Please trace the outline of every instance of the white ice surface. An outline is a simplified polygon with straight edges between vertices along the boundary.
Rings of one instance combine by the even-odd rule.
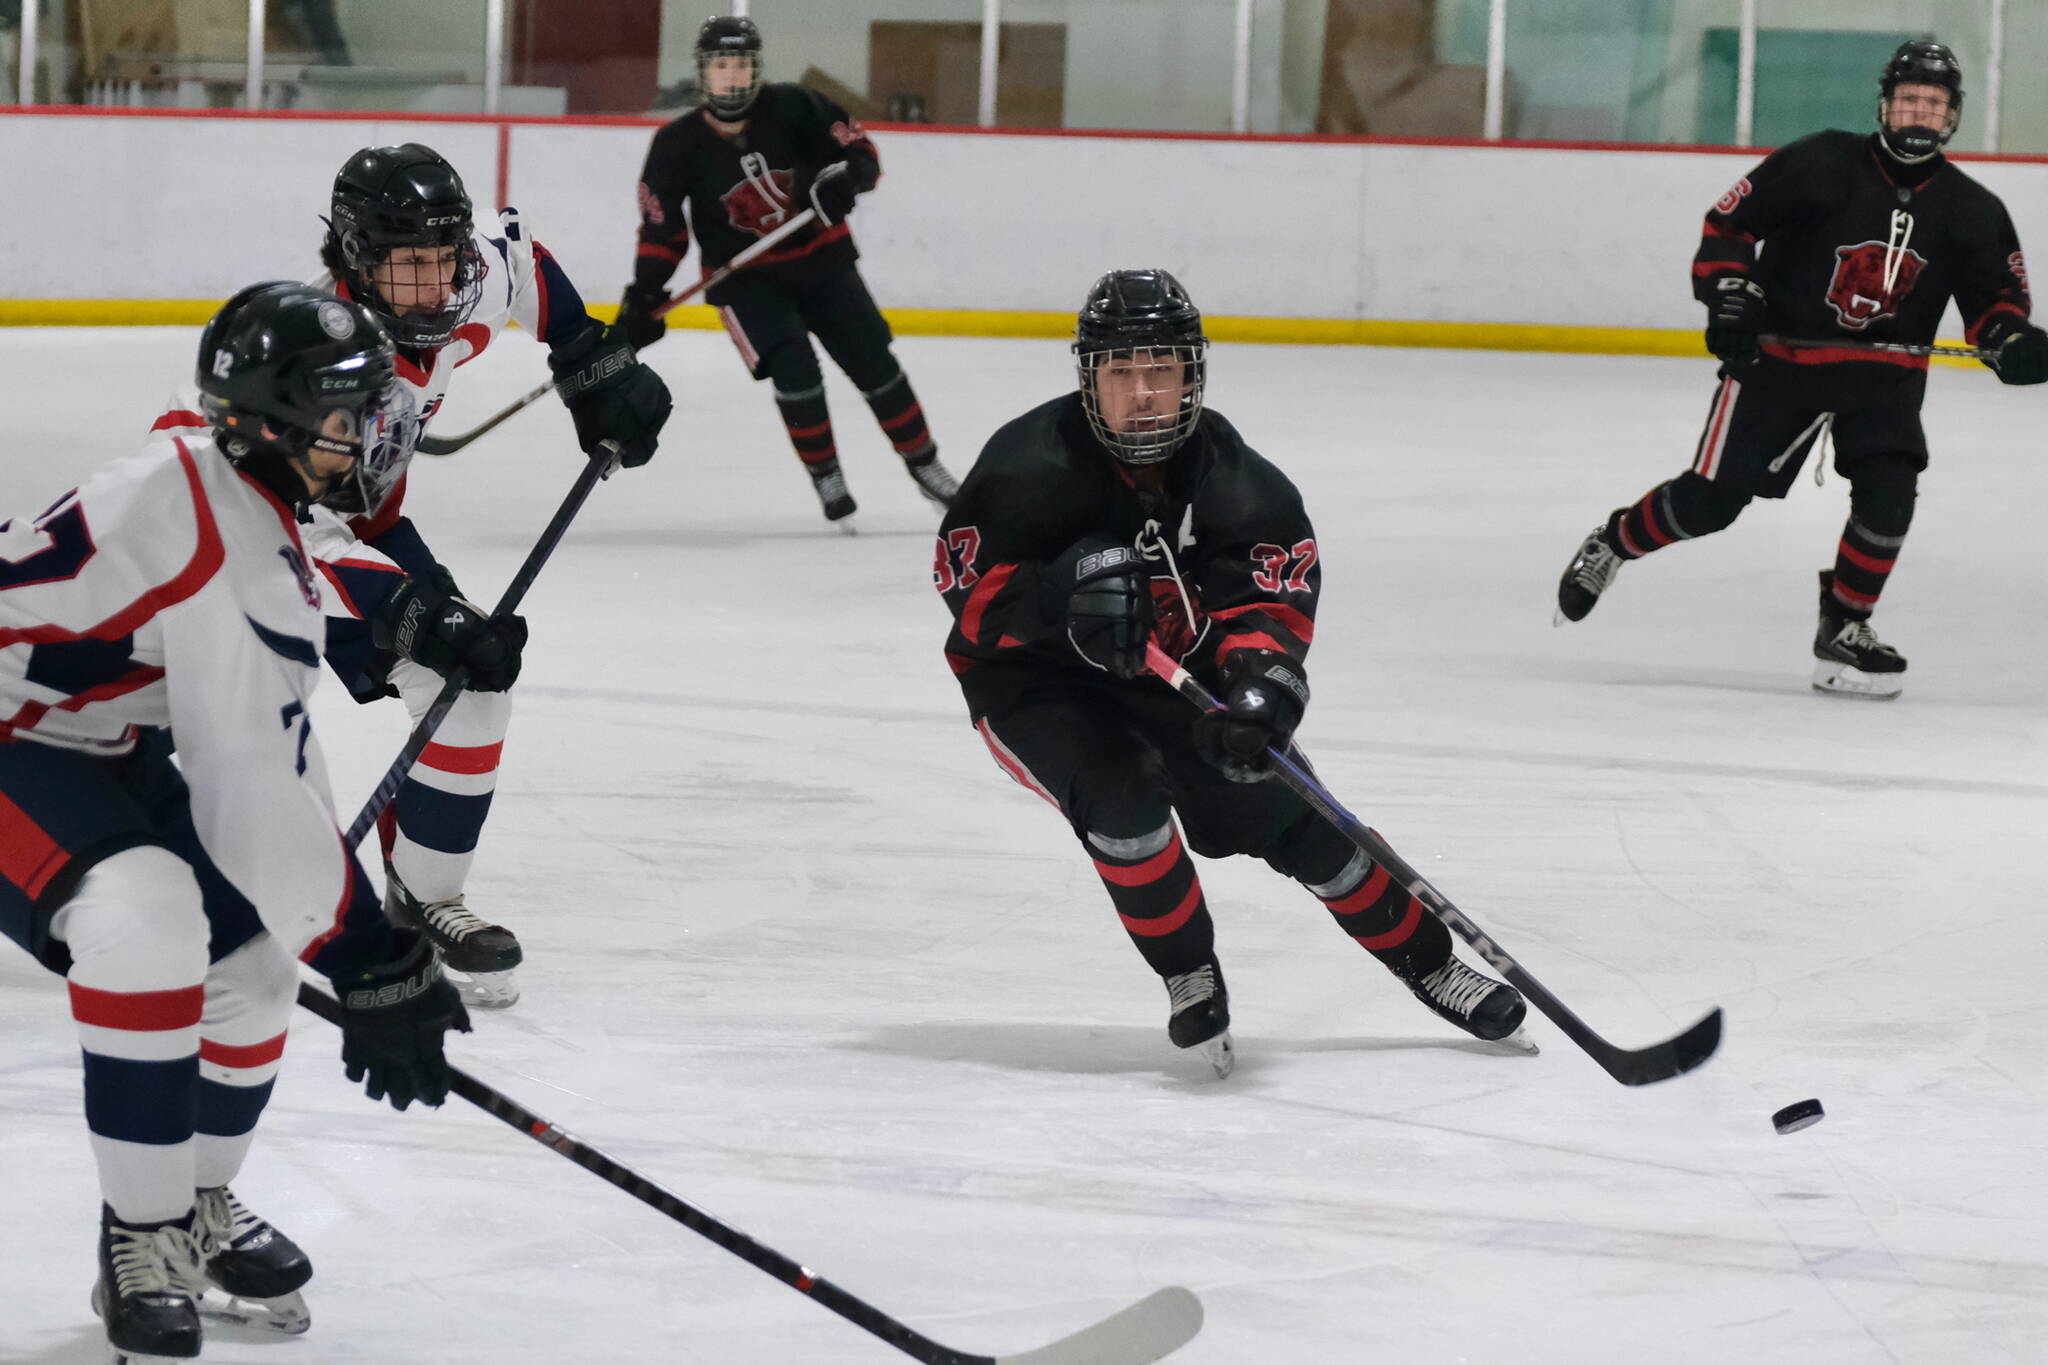
[[[1816,569],[1829,565],[1847,494],[1839,479],[1753,510],[1728,533],[1630,567],[1587,623],[1552,629],[1553,584],[1578,539],[1609,509],[1685,466],[1711,389],[1706,361],[1231,346],[1215,352],[1211,400],[1305,489],[1326,568],[1305,744],[1333,789],[1600,1031],[1638,1045],[1724,1005],[1728,1042],[1703,1072],[1635,1092],[1616,1085],[1539,1019],[1535,1059],[1473,1045],[1426,1014],[1300,890],[1250,862],[1203,865],[1233,992],[1240,1066],[1224,1084],[1164,1039],[1164,1002],[1063,823],[988,761],[939,654],[946,614],[928,587],[933,519],[839,375],[830,391],[863,534],[847,540],[823,524],[762,387],[746,383],[724,337],[678,333],[653,354],[679,405],[657,463],[602,486],[526,603],[534,637],[471,901],[523,939],[525,1001],[452,1046],[459,1063],[617,1157],[923,1331],[974,1352],[1027,1349],[1170,1282],[1194,1287],[1209,1311],[1186,1365],[1256,1362],[2028,1362],[2048,1359],[2048,922],[2037,867],[2047,815],[2043,394],[1939,370],[1927,410],[1936,458],[1880,627],[1913,661],[1905,698],[1883,705],[1809,693]],[[464,1103],[398,1116],[351,1093],[328,1025],[304,1016],[240,1191],[315,1258],[312,1334],[280,1345],[216,1334],[206,1358],[231,1362],[674,1362],[767,1365],[901,1360],[893,1350]],[[96,1200],[60,981],[0,952],[2,1359],[53,1365],[99,1358],[88,1298]],[[190,330],[0,332],[9,396],[4,509],[29,512],[136,439],[190,359]],[[577,473],[568,419],[550,399],[458,457],[417,463],[409,510],[473,595],[493,599]],[[956,471],[995,425],[1071,382],[1058,343],[911,339],[899,348]],[[330,684],[316,714],[347,814],[402,739],[396,704],[359,710]],[[512,336],[464,372],[439,429],[462,430],[545,375],[540,349]],[[1821,1126],[1779,1138],[1769,1112],[1808,1095],[1828,1106]]]

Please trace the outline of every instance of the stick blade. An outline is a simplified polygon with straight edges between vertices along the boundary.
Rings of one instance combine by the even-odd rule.
[[[1603,1067],[1622,1085],[1641,1086],[1683,1075],[1699,1067],[1716,1052],[1722,1037],[1722,1010],[1717,1006],[1683,1033],[1663,1043],[1635,1051],[1613,1050],[1611,1055],[1595,1055]]]
[[[1197,1334],[1204,1320],[1200,1300],[1186,1288],[1172,1286],[1159,1290],[1095,1324],[1045,1346],[1021,1353],[994,1357],[994,1365],[1151,1365],[1187,1344]]]

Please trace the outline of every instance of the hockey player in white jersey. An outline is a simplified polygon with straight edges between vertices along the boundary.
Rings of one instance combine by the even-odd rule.
[[[342,1061],[373,1099],[440,1104],[448,1089],[442,1035],[469,1024],[424,935],[389,922],[337,827],[322,757],[306,718],[324,628],[319,583],[301,541],[298,519],[308,502],[359,497],[394,386],[394,349],[368,310],[300,284],[259,285],[238,294],[204,330],[197,369],[205,432],[165,432],[36,514],[0,523],[0,930],[66,978],[83,1053],[85,1112],[103,1197],[95,1306],[119,1363],[189,1359],[200,1354],[202,1310],[295,1332],[310,1323],[299,1291],[312,1275],[305,1253],[231,1192],[280,1063],[301,960],[330,977],[343,1006]]]
[[[422,145],[362,149],[336,175],[322,257],[330,273],[318,283],[376,313],[398,344],[397,373],[412,398],[412,413],[389,424],[384,491],[359,508],[319,510],[307,540],[324,583],[330,621],[323,653],[359,702],[398,694],[417,723],[459,658],[434,639],[418,639],[410,650],[399,624],[412,611],[434,612],[458,594],[454,579],[404,514],[405,472],[422,431],[440,409],[456,369],[481,355],[511,321],[551,348],[550,363],[586,454],[606,439],[619,443],[628,467],[650,459],[671,406],[666,388],[618,334],[589,317],[579,295],[547,250],[528,235],[515,209],[502,211],[492,232],[478,229],[463,182],[448,161]],[[391,916],[428,932],[470,1004],[502,1008],[517,1001],[521,947],[513,933],[469,909],[463,890],[494,792],[523,638],[493,640],[489,622],[477,620],[478,639],[464,643],[469,682],[389,809],[379,831],[386,855],[386,907]],[[194,420],[177,402],[162,423]]]

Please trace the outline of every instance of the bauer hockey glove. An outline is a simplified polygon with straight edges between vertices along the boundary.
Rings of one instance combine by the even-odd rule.
[[[852,211],[858,191],[848,162],[841,161],[830,164],[819,171],[810,188],[809,197],[820,225],[828,227],[841,221]]]
[[[1259,782],[1272,775],[1266,748],[1285,749],[1304,712],[1310,694],[1302,665],[1287,655],[1266,651],[1239,651],[1232,654],[1225,666],[1220,709],[1206,712],[1195,720],[1194,738],[1198,754],[1233,782]]]
[[[1767,301],[1763,288],[1752,280],[1738,276],[1727,276],[1716,282],[1714,299],[1709,305],[1709,318],[1705,332],[1706,349],[1731,368],[1742,369],[1754,365],[1761,355],[1761,334],[1767,322]]]
[[[396,653],[446,677],[458,668],[467,669],[466,687],[475,692],[507,691],[517,679],[528,631],[524,618],[513,613],[495,617],[461,596],[449,571],[437,564],[426,577],[408,576],[401,581],[370,619],[372,644],[378,649]]]
[[[621,449],[620,463],[628,468],[643,465],[651,458],[672,406],[669,391],[658,375],[637,360],[627,334],[618,323],[608,329],[593,321],[582,331],[553,349],[549,361],[558,392],[571,414],[582,451],[591,456],[603,441],[615,441]]]
[[[364,1083],[367,1096],[374,1101],[387,1099],[394,1108],[403,1111],[416,1099],[436,1107],[446,1099],[449,1079],[442,1038],[447,1031],[471,1032],[469,1017],[456,990],[448,983],[427,939],[413,930],[395,930],[393,944],[404,951],[395,961],[336,973],[332,978],[342,1010],[342,1058],[347,1079]]]
[[[662,287],[632,284],[625,289],[620,306],[617,323],[628,343],[636,351],[642,350],[662,339],[666,335],[667,325],[665,319],[657,314],[670,297]]]
[[[1121,680],[1131,680],[1144,672],[1146,644],[1154,621],[1149,572],[1137,550],[1106,533],[1079,541],[1048,566],[1041,585],[1052,600],[1045,603],[1047,618],[1063,622],[1067,639],[1083,660]]]
[[[1978,339],[1980,348],[1996,353],[1987,362],[2004,384],[2025,385],[2048,382],[2048,332],[2028,322],[2000,313],[1986,324]]]

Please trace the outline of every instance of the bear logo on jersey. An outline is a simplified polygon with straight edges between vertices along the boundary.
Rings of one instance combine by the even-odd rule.
[[[1896,273],[1889,289],[1886,284],[1888,244],[1877,241],[1870,241],[1836,248],[1837,264],[1825,298],[1843,328],[1861,332],[1873,323],[1895,315],[1899,302],[1910,294],[1927,260],[1911,249],[1900,251],[1892,263]]]
[[[794,171],[770,169],[764,157],[757,153],[750,153],[742,158],[742,168],[746,178],[720,197],[730,223],[736,230],[764,237],[788,219],[794,193]]]

